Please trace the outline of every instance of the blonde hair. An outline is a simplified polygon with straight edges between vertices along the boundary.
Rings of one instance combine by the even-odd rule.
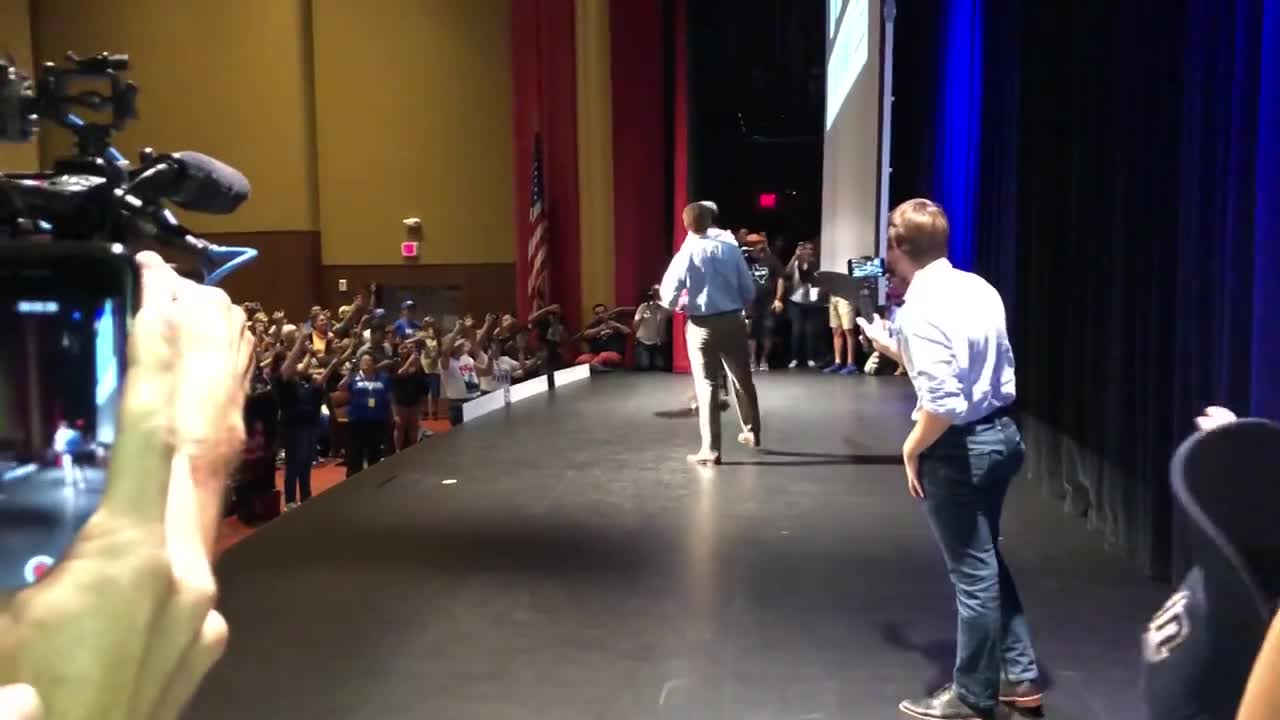
[[[916,198],[901,203],[890,213],[888,229],[888,243],[912,261],[921,266],[947,255],[949,240],[949,222],[946,214],[941,206],[928,199]]]
[[[683,212],[683,219],[688,229],[693,232],[700,234],[705,233],[712,226],[714,219],[714,211],[704,202],[699,202],[688,205]]]

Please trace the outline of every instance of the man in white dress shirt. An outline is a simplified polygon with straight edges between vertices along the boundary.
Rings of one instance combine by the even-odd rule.
[[[756,392],[748,361],[747,331],[744,310],[755,298],[756,284],[731,233],[714,227],[714,204],[694,203],[684,209],[683,219],[689,235],[673,258],[659,287],[660,302],[668,308],[676,309],[683,294],[687,294],[686,340],[698,407],[701,447],[698,453],[688,456],[688,461],[702,465],[720,464],[721,430],[717,387],[724,372],[728,373],[735,393],[743,431],[738,437],[739,442],[753,448],[760,447],[760,416]]]
[[[1000,513],[1010,481],[1022,466],[1025,451],[1020,432],[1008,409],[1015,398],[1014,359],[1007,335],[1005,309],[999,293],[979,276],[956,269],[947,261],[949,225],[943,208],[928,200],[914,199],[899,205],[890,216],[887,255],[889,272],[906,287],[905,301],[892,328],[877,316],[873,322],[858,320],[879,351],[897,359],[905,367],[918,395],[914,427],[902,448],[909,492],[921,501],[955,588],[959,618],[954,681],[928,698],[903,701],[899,709],[913,716],[933,720],[989,720],[1003,703],[1025,709],[1039,709],[1042,702],[1038,668],[1018,590],[998,548]]]

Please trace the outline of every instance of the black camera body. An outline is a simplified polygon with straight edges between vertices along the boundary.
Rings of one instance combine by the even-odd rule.
[[[104,53],[85,59],[68,54],[68,65],[44,64],[34,80],[0,60],[0,142],[30,142],[43,119],[70,130],[77,138],[75,154],[58,160],[51,171],[0,173],[0,325],[8,339],[0,355],[0,478],[6,489],[0,507],[21,497],[33,519],[21,528],[0,528],[0,592],[36,582],[55,564],[102,498],[109,455],[115,441],[125,374],[127,339],[141,289],[133,252],[149,246],[164,250],[176,247],[195,260],[197,278],[211,283],[256,255],[256,250],[211,245],[182,226],[165,204],[200,212],[232,213],[248,195],[248,182],[235,170],[198,153],[159,154],[146,150],[133,166],[111,146],[111,136],[136,115],[137,87],[123,79],[129,56]],[[73,92],[72,84],[87,79],[110,87],[109,92]],[[105,122],[84,122],[74,113],[78,109],[109,117]]]

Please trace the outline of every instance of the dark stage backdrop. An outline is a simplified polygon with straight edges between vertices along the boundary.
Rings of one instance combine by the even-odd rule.
[[[1247,412],[1262,386],[1250,380],[1276,338],[1275,314],[1254,313],[1255,269],[1277,240],[1260,229],[1258,167],[1274,168],[1280,159],[1258,156],[1276,146],[1259,120],[1265,58],[1263,0],[1172,0],[1162,4],[1104,2],[1024,3],[1007,0],[955,0],[898,4],[892,202],[916,195],[936,196],[970,229],[955,257],[999,286],[1010,307],[1011,331],[1018,361],[1020,408],[1030,453],[1027,474],[1153,576],[1167,576],[1183,566],[1168,489],[1168,464],[1174,445],[1193,430],[1192,419],[1207,403],[1224,404]]]

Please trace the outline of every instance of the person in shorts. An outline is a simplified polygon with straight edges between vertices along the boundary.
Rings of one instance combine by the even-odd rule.
[[[856,360],[857,348],[856,309],[849,300],[831,295],[829,307],[829,323],[832,333],[834,352],[834,363],[822,371],[827,374],[837,374],[847,376],[858,374],[859,370]]]

